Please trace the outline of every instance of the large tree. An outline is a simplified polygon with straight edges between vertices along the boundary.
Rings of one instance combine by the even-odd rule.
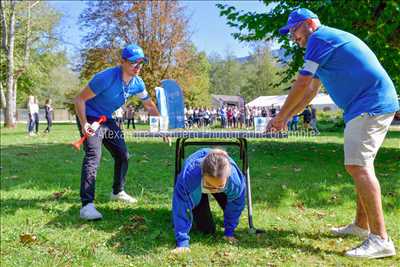
[[[149,64],[144,66],[141,75],[150,93],[154,95],[154,87],[159,86],[162,79],[175,79],[179,82],[186,82],[193,74],[188,71],[195,68],[189,66],[198,55],[193,52],[193,48],[189,38],[191,34],[188,30],[188,20],[180,3],[176,1],[114,1],[104,1],[88,2],[88,6],[81,15],[82,27],[86,29],[87,33],[83,40],[85,48],[82,52],[83,63],[81,67],[81,76],[84,80],[88,80],[97,72],[105,68],[119,63],[120,49],[127,44],[135,43],[141,46],[149,60]],[[184,89],[186,96],[190,93],[185,85]],[[202,79],[195,79],[192,81],[202,83]]]
[[[16,121],[17,88],[27,71],[33,66],[31,58],[32,53],[44,53],[55,46],[56,41],[53,30],[59,20],[60,15],[45,2],[37,1],[2,1],[0,3],[0,14],[2,34],[1,39],[1,49],[0,58],[2,62],[0,66],[2,74],[0,82],[2,83],[1,90],[1,95],[5,97],[5,127],[15,127]],[[2,91],[4,86],[5,92]]]
[[[304,60],[302,59],[304,51],[291,43],[287,36],[280,36],[277,30],[286,23],[289,14],[294,8],[304,7],[313,10],[319,17],[322,23],[337,28],[353,33],[367,43],[370,48],[375,52],[378,58],[393,80],[398,92],[400,92],[400,5],[398,0],[350,0],[346,1],[338,0],[300,1],[294,0],[277,2],[272,0],[264,0],[265,5],[270,6],[270,12],[264,13],[237,11],[235,7],[219,4],[217,5],[221,10],[220,15],[227,17],[227,24],[239,30],[233,36],[242,41],[267,40],[278,40],[287,53],[293,55],[293,59],[289,64],[289,68],[284,72],[283,81],[288,81],[295,75]]]
[[[252,54],[249,61],[243,65],[243,71],[245,75],[245,82],[242,86],[241,91],[241,95],[245,97],[246,101],[250,101],[254,99],[259,96],[274,95],[282,94],[287,87],[287,84],[283,84],[279,86],[273,86],[278,82],[279,78],[278,72],[282,71],[282,66],[278,66],[276,59],[273,58],[271,54],[270,48],[266,45],[260,43],[255,46]]]
[[[243,71],[243,66],[237,59],[233,52],[228,49],[224,58],[223,58],[217,54],[214,54],[209,57],[209,60],[211,64],[210,79],[210,84],[211,86],[210,91],[212,94],[225,95],[240,95],[242,86],[245,84],[245,75]]]

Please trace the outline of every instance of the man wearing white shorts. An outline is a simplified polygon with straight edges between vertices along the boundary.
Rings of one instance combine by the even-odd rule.
[[[306,49],[304,58],[305,62],[280,112],[267,126],[267,130],[281,130],[285,128],[287,120],[302,110],[315,97],[322,83],[335,103],[344,110],[344,118],[346,125],[344,136],[345,168],[352,177],[355,183],[357,194],[357,209],[355,221],[351,224],[330,230],[337,236],[350,235],[355,235],[366,239],[361,245],[346,252],[346,256],[362,258],[378,258],[396,255],[395,248],[393,243],[386,232],[382,208],[380,186],[375,174],[373,162],[387,132],[395,113],[399,108],[394,84],[369,47],[357,37],[347,32],[319,24],[318,16],[308,9],[300,8],[292,12],[289,16],[287,24],[279,30],[282,35],[290,34],[290,38],[300,46]]]

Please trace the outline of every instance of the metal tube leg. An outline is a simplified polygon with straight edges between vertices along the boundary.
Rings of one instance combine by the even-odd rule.
[[[251,185],[250,178],[250,174],[248,161],[247,140],[242,138],[240,139],[241,145],[241,149],[243,157],[243,171],[245,175],[246,179],[246,188],[247,204],[248,216],[249,232],[252,233],[256,233],[256,230],[253,224],[253,219],[252,202]]]
[[[174,186],[176,183],[176,179],[180,171],[180,158],[181,158],[180,154],[180,150],[181,138],[177,138],[176,142],[175,159],[175,171],[174,182]]]

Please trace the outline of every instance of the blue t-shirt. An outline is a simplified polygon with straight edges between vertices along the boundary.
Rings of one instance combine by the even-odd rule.
[[[150,97],[145,88],[145,85],[142,79],[138,76],[133,77],[127,85],[122,78],[122,70],[120,66],[109,68],[94,75],[87,86],[97,95],[86,102],[86,115],[89,116],[98,117],[104,114],[108,119],[112,119],[112,113],[123,105],[129,97],[135,95],[144,101],[150,98]]]
[[[365,43],[355,36],[347,32],[326,26],[322,26],[311,35],[308,41],[306,51],[304,58],[305,62],[300,74],[305,75],[312,75],[320,80],[335,103],[344,110],[344,119],[346,123],[352,119],[363,113],[367,113],[371,115],[377,115],[394,112],[400,110],[394,85],[388,74],[381,65],[375,55]]]

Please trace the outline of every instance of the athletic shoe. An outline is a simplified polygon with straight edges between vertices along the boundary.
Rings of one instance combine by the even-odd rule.
[[[124,202],[127,203],[132,204],[137,202],[137,199],[136,199],[129,195],[124,191],[122,191],[117,194],[111,193],[111,200]]]
[[[358,226],[354,223],[341,227],[335,228],[331,228],[331,233],[336,236],[339,236],[354,235],[364,239],[368,237],[369,231],[369,230],[362,228]]]
[[[85,220],[98,220],[102,219],[102,214],[96,210],[96,209],[93,203],[88,203],[88,204],[81,208],[80,211],[80,218],[84,219]]]
[[[370,259],[388,257],[396,255],[395,247],[391,239],[389,237],[387,240],[383,239],[379,236],[374,234],[369,234],[369,237],[359,246],[345,253],[345,255],[349,257],[362,258]]]

